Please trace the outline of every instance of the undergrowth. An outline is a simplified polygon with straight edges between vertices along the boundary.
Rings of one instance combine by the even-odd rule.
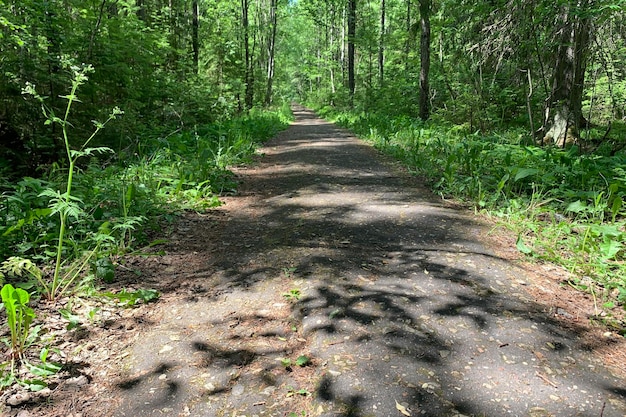
[[[236,182],[229,167],[249,160],[259,144],[287,126],[292,115],[287,105],[279,109],[268,111],[254,109],[244,116],[217,123],[204,125],[163,136],[143,138],[137,147],[118,152],[114,158],[86,157],[77,161],[72,186],[72,198],[81,204],[81,209],[64,235],[63,259],[80,259],[85,250],[98,246],[100,258],[127,251],[134,246],[148,244],[145,237],[149,228],[183,210],[204,210],[219,205],[218,195],[235,191]],[[60,226],[59,218],[52,215],[48,190],[64,191],[67,184],[68,167],[56,165],[40,178],[25,177],[15,183],[0,183],[0,262],[10,257],[29,258],[42,267],[43,273],[49,273],[49,266],[55,257]]]
[[[598,308],[610,309],[619,306],[626,306],[626,192],[626,155],[622,152],[612,156],[599,153],[582,153],[578,147],[562,149],[529,145],[524,133],[513,129],[492,135],[471,134],[463,127],[422,122],[408,117],[390,117],[384,114],[343,112],[330,108],[318,109],[324,117],[330,118],[371,142],[378,148],[400,160],[414,173],[425,178],[436,193],[470,203],[474,207],[498,218],[517,238],[517,248],[532,258],[560,264],[570,272],[569,285],[592,294]]]

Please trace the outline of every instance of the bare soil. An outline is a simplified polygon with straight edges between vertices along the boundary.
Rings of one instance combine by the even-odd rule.
[[[118,260],[116,281],[109,289],[155,288],[161,292],[159,301],[125,308],[97,300],[75,300],[72,307],[82,324],[69,332],[53,306],[39,306],[46,326],[60,351],[51,358],[65,363],[64,371],[51,381],[51,389],[32,395],[16,385],[2,393],[5,416],[305,416],[626,416],[626,342],[598,314],[592,298],[565,285],[566,273],[551,265],[529,264],[519,257],[513,238],[489,219],[479,217],[456,205],[439,200],[401,167],[337,127],[323,121],[304,108],[295,107],[297,119],[293,126],[268,143],[253,165],[234,169],[241,184],[237,195],[222,198],[224,205],[207,213],[186,213],[162,229],[164,244]]]

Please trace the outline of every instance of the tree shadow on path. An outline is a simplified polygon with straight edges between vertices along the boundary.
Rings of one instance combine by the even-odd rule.
[[[314,369],[304,387],[314,395],[307,398],[307,415],[348,416],[396,416],[404,412],[414,416],[624,416],[624,382],[611,376],[593,357],[582,340],[584,328],[566,327],[525,294],[523,272],[482,245],[486,228],[460,210],[445,207],[416,180],[345,131],[317,118],[312,112],[297,106],[294,126],[265,145],[263,158],[253,168],[238,171],[243,184],[238,196],[226,198],[225,216],[216,216],[215,244],[205,249],[203,271],[190,281],[212,289],[195,297],[191,310],[212,309],[197,325],[205,334],[218,333],[226,324],[220,321],[224,300],[244,300],[263,310],[261,300],[282,284],[298,290],[303,296],[291,305],[291,317],[298,325],[299,347],[314,359]],[[288,402],[285,396],[259,395],[269,389],[274,394],[295,381],[272,380],[276,372],[266,359],[296,351],[294,345],[264,350],[256,345],[242,350],[230,345],[232,337],[220,345],[207,343],[194,332],[184,352],[222,360],[221,369],[262,370],[226,381],[207,398],[206,392],[198,397],[188,391],[181,399],[194,415],[219,415],[225,411],[248,415],[286,415],[304,402]]]

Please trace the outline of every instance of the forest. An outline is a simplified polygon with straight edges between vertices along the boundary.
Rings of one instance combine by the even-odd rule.
[[[154,233],[185,210],[205,211],[220,204],[219,196],[236,192],[237,183],[229,167],[250,161],[258,146],[291,123],[290,102],[303,103],[401,161],[443,198],[455,200],[483,214],[515,236],[517,249],[534,262],[552,262],[569,271],[568,285],[593,296],[599,321],[626,336],[622,315],[626,302],[626,41],[626,1],[622,0],[238,0],[0,0],[0,280],[11,354],[0,379],[0,387],[15,383],[14,366],[33,342],[31,298],[56,302],[60,313],[70,320],[72,310],[58,301],[74,295],[102,297],[101,289],[114,281],[116,268],[123,255],[160,244]],[[34,387],[55,369],[43,354],[35,371]],[[145,289],[124,295],[130,300],[155,298],[158,294]]]

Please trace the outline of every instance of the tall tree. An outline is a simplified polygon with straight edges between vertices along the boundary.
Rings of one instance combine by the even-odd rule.
[[[410,36],[412,24],[411,17],[411,0],[407,0],[406,9],[406,37],[404,47],[405,47],[404,52],[404,61],[405,73],[409,68],[409,56],[411,48],[411,41],[410,43],[411,36]]]
[[[270,22],[270,31],[267,49],[268,56],[267,67],[267,81],[266,92],[264,101],[266,105],[270,105],[272,98],[272,90],[274,78],[275,64],[275,51],[277,28],[277,14],[278,0],[270,0],[270,14],[269,18]]]
[[[431,33],[430,20],[431,4],[431,0],[419,0],[421,33],[420,40],[420,72],[419,81],[420,85],[419,94],[419,117],[423,120],[428,120],[430,113],[430,104],[429,106],[430,94],[429,76],[430,68],[430,55]]]
[[[254,79],[253,66],[250,45],[250,36],[249,19],[248,15],[249,11],[249,0],[241,0],[243,37],[244,47],[244,63],[245,67],[244,71],[245,93],[245,107],[247,111],[253,107],[254,92]]]
[[[199,70],[199,7],[198,0],[193,0],[192,5],[192,39],[193,61],[193,71],[197,74]]]
[[[558,16],[560,28],[557,34],[558,46],[552,79],[552,88],[544,121],[545,131],[544,142],[555,143],[563,147],[568,141],[578,140],[578,130],[583,119],[582,114],[582,101],[584,85],[584,79],[588,55],[591,25],[590,16],[590,11],[593,1],[587,0],[573,0],[561,6]]]
[[[355,80],[355,55],[356,21],[356,11],[357,5],[356,0],[348,0],[348,18],[347,16],[348,30],[347,38],[348,44],[348,87],[350,99],[350,105],[353,106],[354,102],[354,96],[356,87]]]
[[[386,13],[385,0],[381,0],[380,23],[379,45],[378,52],[378,65],[379,85],[382,89],[384,82],[384,48],[385,46],[384,42],[385,38],[385,23]]]

